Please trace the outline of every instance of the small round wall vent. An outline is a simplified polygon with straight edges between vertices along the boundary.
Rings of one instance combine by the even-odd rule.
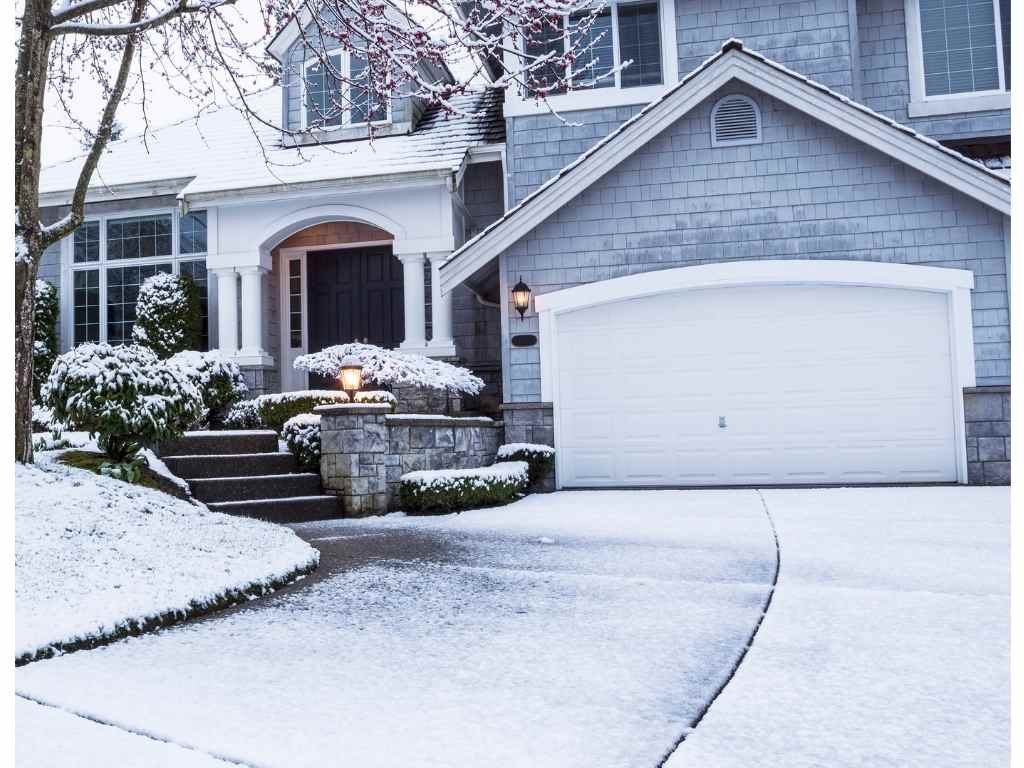
[[[747,96],[739,95],[729,95],[719,100],[711,110],[711,146],[726,146],[759,143],[761,139],[761,119],[760,112],[755,102]]]

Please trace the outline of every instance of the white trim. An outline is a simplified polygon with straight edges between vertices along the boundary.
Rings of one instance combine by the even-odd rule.
[[[732,80],[738,80],[780,101],[1006,215],[1010,213],[1010,187],[1006,179],[960,157],[876,114],[840,98],[808,80],[741,48],[729,48],[659,101],[651,105],[574,161],[510,212],[456,252],[442,270],[442,289],[448,292],[529,233],[533,229],[671,125]]]
[[[189,176],[163,180],[159,180],[112,185],[92,186],[87,189],[85,203],[108,202],[121,199],[133,199],[169,195],[178,195],[195,177]],[[51,190],[39,192],[39,205],[44,207],[70,204],[74,193],[73,189]]]
[[[769,260],[719,263],[655,271],[590,283],[535,297],[535,307],[539,315],[541,401],[553,402],[555,445],[561,445],[557,347],[558,320],[560,315],[597,305],[689,290],[760,285],[839,285],[919,290],[946,294],[951,348],[958,483],[968,482],[962,391],[976,384],[971,311],[971,290],[974,284],[974,274],[967,270],[873,262],[827,260]],[[556,477],[564,476],[562,464],[556,451]]]
[[[623,88],[619,86],[578,90],[563,94],[554,94],[541,101],[521,93],[519,87],[506,88],[504,111],[506,117],[566,112],[607,107],[647,104],[663,95],[677,83],[679,78],[676,33],[675,0],[658,0],[663,83],[658,85]],[[613,54],[615,67],[619,64],[618,25],[618,14],[612,9],[613,33]],[[505,57],[509,71],[516,71],[521,65],[516,61],[517,55],[506,49]],[[607,0],[608,7],[631,4],[642,0]]]
[[[391,234],[394,242],[405,239],[405,228],[392,219],[372,209],[346,204],[335,204],[309,207],[299,207],[279,217],[268,224],[258,238],[260,254],[269,259],[270,251],[290,236],[302,230],[315,225],[335,221],[344,221],[362,223],[374,226]]]
[[[934,96],[927,96],[925,90],[923,64],[923,50],[920,23],[919,0],[904,0],[904,16],[906,32],[910,98],[907,109],[910,118],[956,114],[980,111],[1010,109],[1010,93],[1005,88],[1005,77],[1002,44],[1001,14],[998,0],[992,0],[994,16],[996,51],[1000,88],[993,91],[971,92]]]

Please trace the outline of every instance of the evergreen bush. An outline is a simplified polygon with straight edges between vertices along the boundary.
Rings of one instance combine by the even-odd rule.
[[[300,466],[306,470],[319,471],[321,452],[321,433],[320,428],[321,416],[304,412],[291,418],[283,426],[281,435],[289,449],[296,457]]]
[[[236,363],[223,357],[219,351],[200,352],[194,351],[182,351],[174,355],[168,360],[168,364],[175,366],[194,384],[201,394],[205,413],[200,421],[214,427],[222,426],[231,408],[243,398],[248,391],[244,377]]]
[[[58,345],[57,326],[59,314],[59,296],[56,288],[48,281],[39,279],[35,284],[34,311],[33,325],[34,331],[33,364],[33,402],[39,402],[42,387],[48,377],[59,351]]]
[[[480,506],[506,504],[518,498],[525,490],[529,482],[528,465],[523,461],[497,463],[488,467],[458,470],[429,470],[409,472],[401,476],[399,487],[401,509],[408,514],[443,513]]]
[[[148,347],[161,359],[167,359],[181,351],[198,349],[202,340],[201,302],[198,287],[190,277],[159,273],[146,279],[140,288],[136,306],[136,318],[131,336],[136,344]]]

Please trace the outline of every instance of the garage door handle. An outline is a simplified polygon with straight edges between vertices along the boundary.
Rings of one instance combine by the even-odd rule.
[[[721,416],[720,416],[718,420],[718,424],[719,428],[723,428],[723,429],[727,427],[726,418],[727,417]]]

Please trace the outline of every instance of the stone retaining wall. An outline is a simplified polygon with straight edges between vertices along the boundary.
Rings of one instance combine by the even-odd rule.
[[[505,443],[530,443],[548,445],[557,448],[554,444],[553,423],[553,404],[549,402],[523,402],[519,403],[503,403],[500,407],[504,423]],[[534,490],[542,492],[550,492],[555,490],[555,470],[553,465],[548,474],[542,479]]]
[[[399,478],[403,473],[418,470],[475,468],[493,463],[497,448],[502,443],[503,424],[487,418],[455,418],[432,415],[427,416],[391,414],[389,406],[348,404],[317,407],[314,412],[321,416],[321,477],[325,492],[341,497],[345,517],[358,517],[394,511],[397,507]]]

